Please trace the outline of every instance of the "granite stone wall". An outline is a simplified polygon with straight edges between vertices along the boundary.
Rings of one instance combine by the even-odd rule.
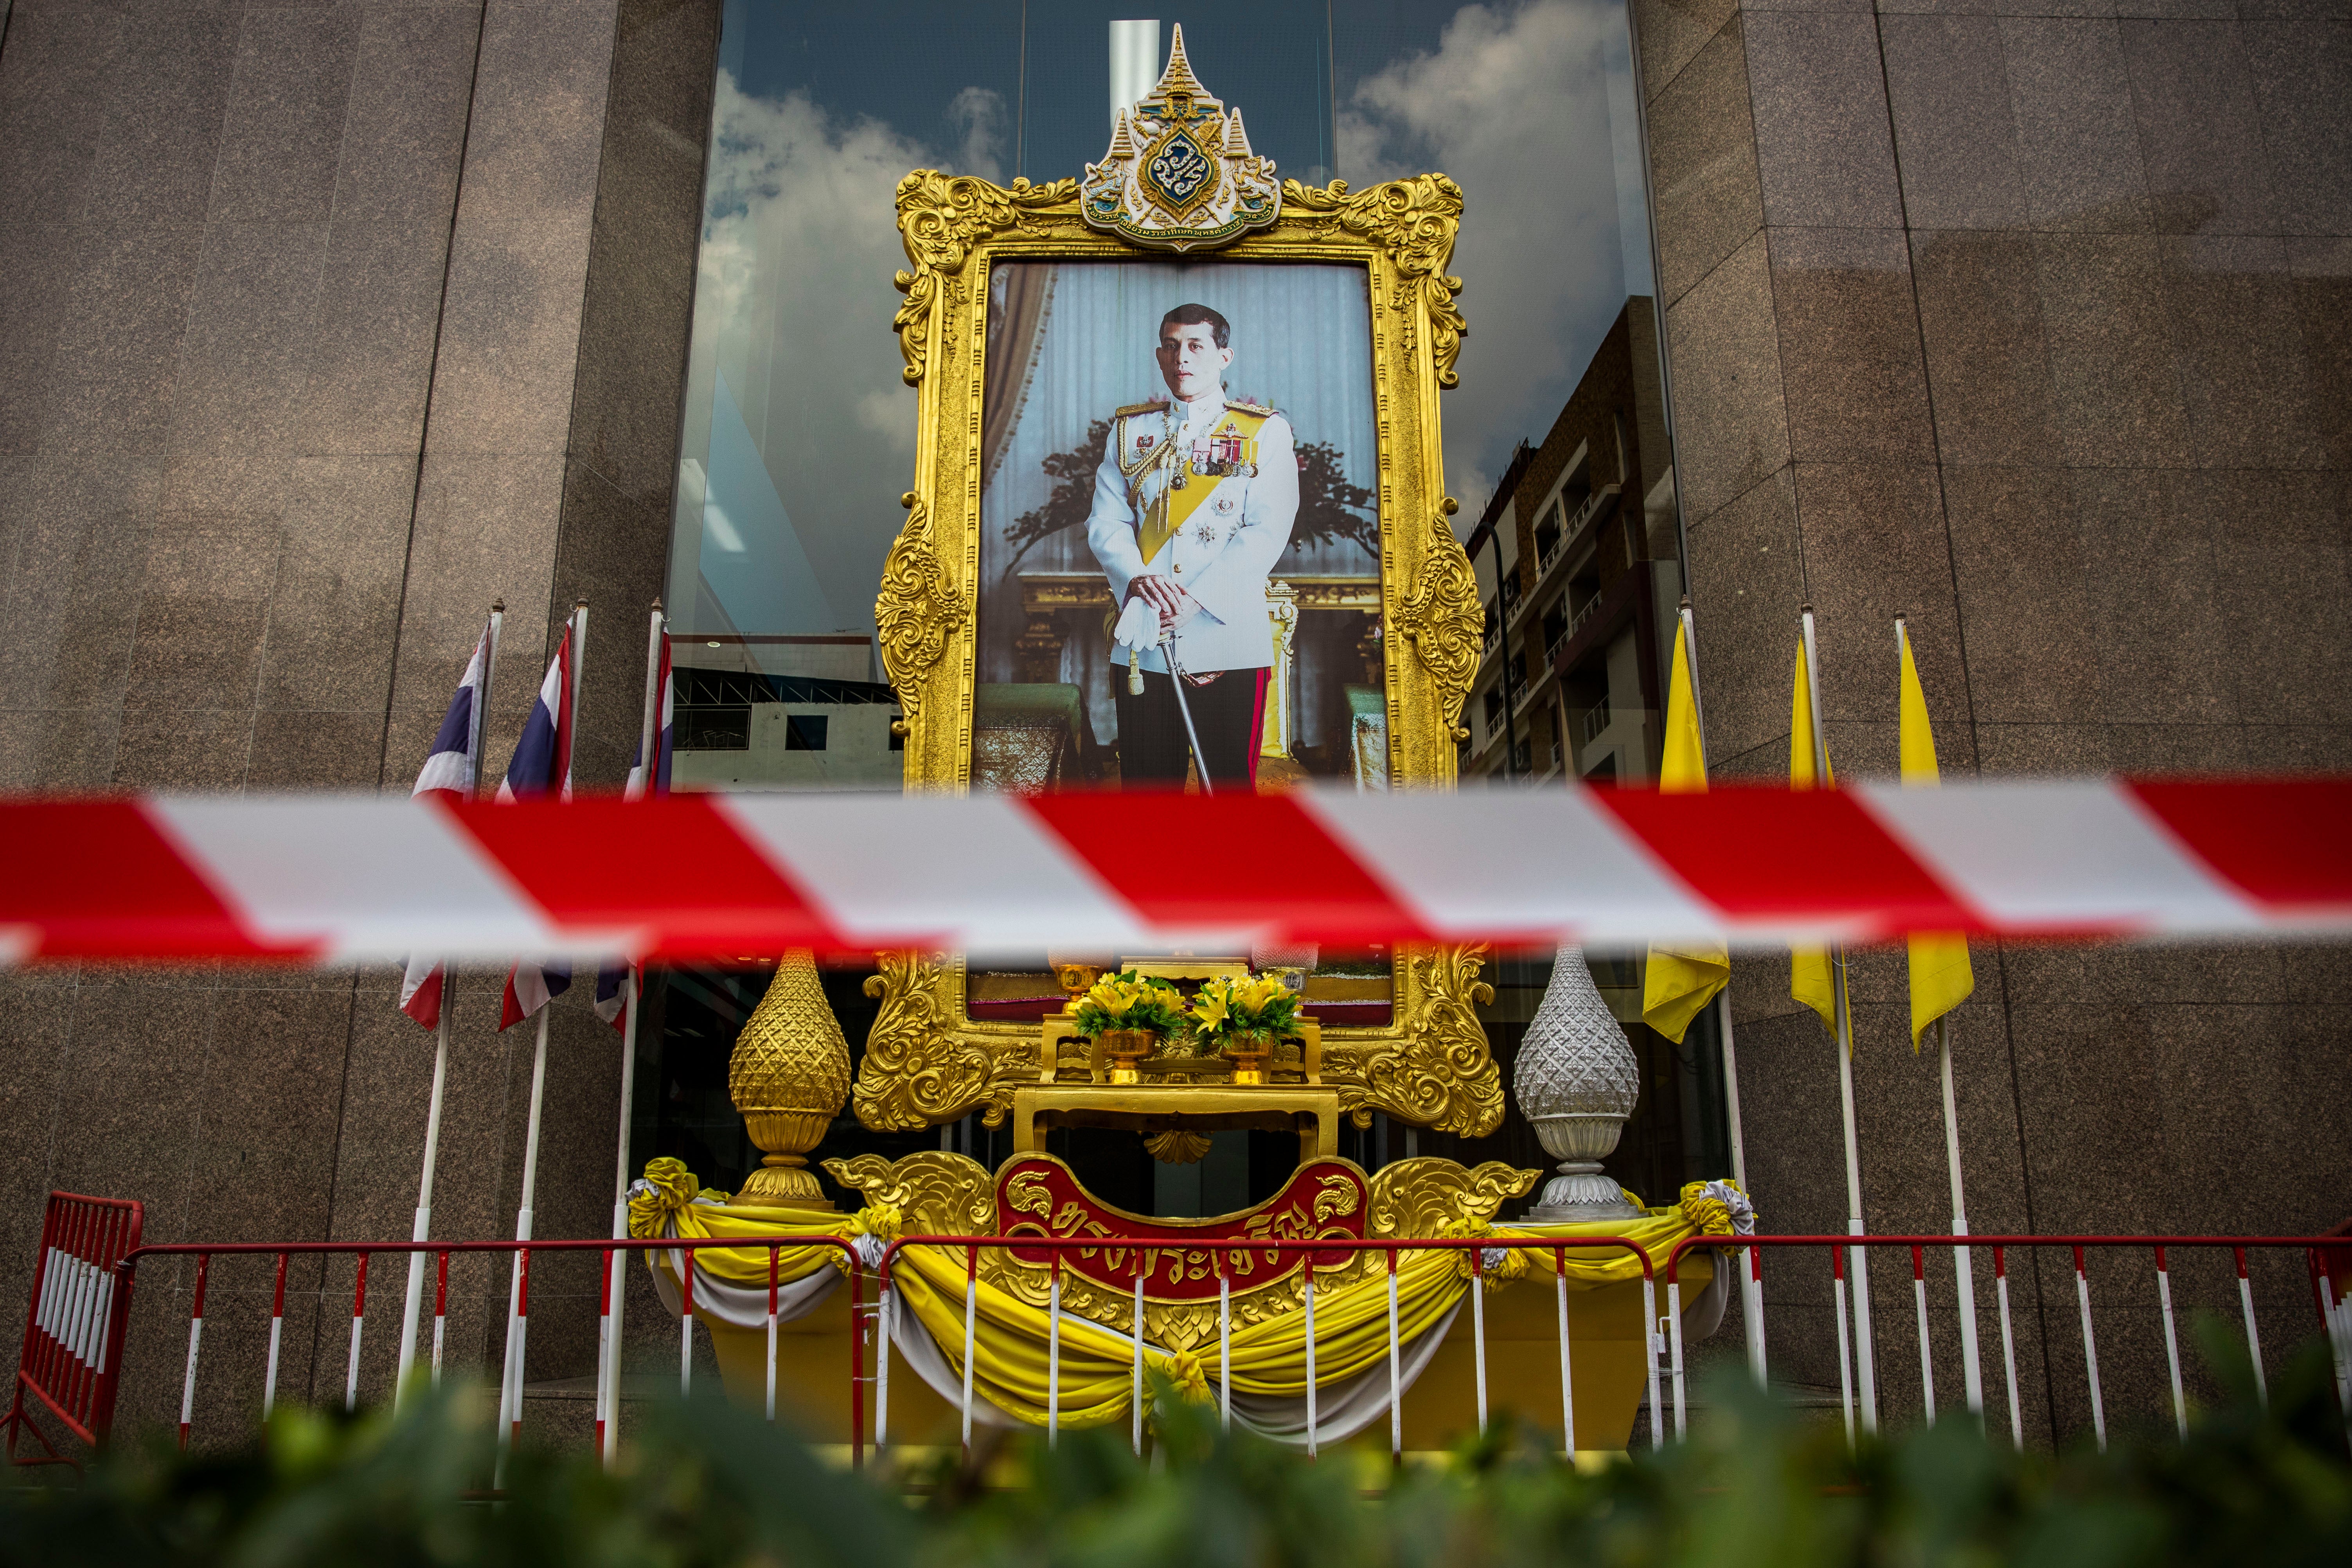
[[[616,786],[636,740],[647,605],[661,585],[718,16],[716,0],[302,5],[13,0],[0,38],[0,789],[407,789],[492,598],[508,605],[488,765],[499,771],[572,600],[592,601],[578,780]],[[395,1011],[396,974],[80,969],[0,976],[0,1338],[15,1342],[44,1191],[56,1186],[144,1200],[149,1240],[406,1237],[415,1189],[433,1041]],[[532,1031],[495,1032],[500,976],[462,983],[435,1229],[439,1236],[506,1234],[517,1205]],[[598,1235],[608,1219],[618,1042],[586,1009],[584,983],[554,1009],[538,1234]],[[269,1271],[259,1262],[214,1269],[202,1407],[229,1425],[257,1400]],[[176,1391],[190,1270],[158,1265],[140,1274],[125,1417],[154,1417]],[[349,1321],[349,1265],[324,1279],[297,1267],[281,1389],[340,1394]],[[533,1377],[586,1373],[593,1360],[593,1271],[573,1263],[537,1270]],[[500,1343],[505,1272],[459,1264],[451,1354],[475,1363]],[[383,1391],[398,1337],[399,1265],[372,1278],[364,1387]]]
[[[2352,767],[2346,519],[2352,278],[2352,11],[2332,0],[1635,0],[1677,440],[1713,766],[1719,776],[1785,777],[1798,608],[1817,607],[1829,745],[1846,776],[1891,775],[1896,764],[1895,614],[1907,611],[1946,775]],[[2083,950],[1979,943],[1976,997],[1954,1016],[1959,1110],[1975,1230],[2308,1233],[2352,1215],[2352,1084],[2342,1072],[2340,949]],[[1748,1170],[1769,1230],[1840,1231],[1845,1216],[1835,1053],[1816,1018],[1788,1000],[1784,962],[1741,961],[1733,984]],[[1943,1230],[1949,1215],[1934,1053],[1911,1053],[1900,952],[1855,954],[1853,974],[1865,1214],[1874,1231]],[[2046,1439],[2089,1425],[2071,1267],[2062,1256],[2013,1267],[2027,1432]],[[2108,1414],[2168,1419],[2150,1258],[2093,1263]],[[1776,1374],[1835,1390],[1826,1260],[1767,1266],[1768,1318]],[[1873,1283],[1885,1408],[1916,1415],[1920,1377],[1907,1253],[1882,1257]],[[2299,1261],[2273,1261],[2257,1273],[2273,1358],[2315,1327]],[[1940,1264],[1930,1268],[1937,1394],[1949,1407],[1960,1389],[1953,1287]],[[2227,1261],[2174,1256],[2179,1298],[2234,1309]]]

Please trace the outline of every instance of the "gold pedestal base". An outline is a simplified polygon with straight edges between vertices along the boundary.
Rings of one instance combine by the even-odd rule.
[[[728,1201],[730,1207],[782,1208],[827,1213],[838,1212],[837,1205],[825,1199],[814,1173],[805,1168],[805,1156],[796,1153],[784,1154],[768,1153],[761,1169],[752,1173],[740,1190]]]

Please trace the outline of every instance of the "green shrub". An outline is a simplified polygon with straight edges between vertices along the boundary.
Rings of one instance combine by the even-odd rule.
[[[2118,1439],[2109,1453],[2015,1454],[1958,1418],[1848,1453],[1837,1425],[1801,1420],[1732,1375],[1710,1387],[1710,1409],[1689,1443],[1587,1474],[1564,1466],[1520,1432],[1499,1432],[1457,1451],[1451,1465],[1389,1472],[1354,1449],[1313,1464],[1259,1442],[1219,1436],[1213,1410],[1172,1402],[1151,1462],[1131,1458],[1122,1428],[1066,1436],[1055,1449],[1024,1437],[883,1484],[830,1468],[790,1436],[718,1401],[651,1407],[635,1419],[627,1465],[607,1475],[589,1454],[526,1450],[509,1458],[501,1503],[483,1500],[496,1461],[487,1398],[474,1390],[420,1399],[401,1417],[282,1409],[256,1443],[231,1453],[181,1455],[165,1445],[126,1447],[92,1466],[80,1486],[36,1482],[0,1497],[0,1564],[135,1563],[209,1568],[438,1563],[623,1568],[1710,1568],[1714,1565],[2087,1568],[2153,1563],[2323,1565],[2352,1563],[2352,1467],[2324,1348],[2308,1346],[2280,1378],[2269,1415],[2257,1409],[2241,1353],[2207,1324],[2206,1347],[2231,1397],[2197,1417],[2186,1446],[2164,1435]]]

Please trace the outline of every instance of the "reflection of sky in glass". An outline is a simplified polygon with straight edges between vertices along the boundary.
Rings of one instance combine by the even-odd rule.
[[[900,378],[889,277],[905,264],[893,221],[893,189],[907,170],[928,165],[1003,180],[1072,176],[1108,142],[1107,21],[1154,9],[1129,0],[876,0],[848,7],[730,0],[723,39],[670,593],[689,629],[772,634],[868,630],[881,563],[904,516],[896,500],[911,479],[917,399]],[[1406,0],[1198,0],[1161,24],[1182,23],[1192,65],[1214,93],[1243,110],[1254,145],[1290,177],[1369,182],[1436,168],[1462,183],[1468,209],[1452,269],[1466,280],[1463,386],[1444,395],[1448,486],[1473,519],[1519,439],[1541,439],[1628,294],[1652,287],[1625,19],[1621,0],[1517,0],[1454,7]]]
[[[1274,158],[1283,174],[1319,184],[1330,177],[1331,108],[1328,94],[1328,12],[1325,0],[1191,0],[1180,10],[1161,9],[1144,0],[1029,0],[1020,172],[1037,181],[1078,175],[1087,162],[1101,159],[1108,142],[1108,23],[1115,19],[1160,14],[1163,60],[1176,23],[1184,27],[1188,58],[1210,91],[1241,112],[1255,153]]]

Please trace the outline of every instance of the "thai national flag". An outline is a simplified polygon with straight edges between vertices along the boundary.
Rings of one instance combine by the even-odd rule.
[[[413,797],[436,793],[461,799],[472,792],[478,773],[485,719],[481,700],[489,654],[490,632],[487,623],[413,789]],[[429,1030],[438,1026],[446,971],[444,962],[425,956],[412,956],[404,974],[400,1002],[402,1010]]]
[[[649,786],[642,743],[633,760],[625,791],[626,800],[669,793],[674,736],[674,687],[670,637],[665,632],[660,638],[656,687],[655,763]],[[623,983],[631,966],[616,964],[604,967],[598,972],[594,1008],[600,1017],[616,1029],[625,1028],[625,998]]]
[[[648,791],[642,741],[633,759],[625,791],[625,799],[638,799],[649,793],[662,795],[670,792],[673,745],[674,685],[670,638],[666,632],[660,641],[656,680],[656,713],[655,741],[656,767]]]
[[[573,627],[568,624],[526,721],[497,796],[500,802],[553,795],[563,800],[571,799],[574,723]],[[535,1015],[572,982],[569,964],[560,962],[519,963],[510,973],[503,999],[501,1030]]]
[[[554,794],[565,801],[571,797],[573,728],[572,628],[568,623],[528,717],[496,797],[501,803]]]

